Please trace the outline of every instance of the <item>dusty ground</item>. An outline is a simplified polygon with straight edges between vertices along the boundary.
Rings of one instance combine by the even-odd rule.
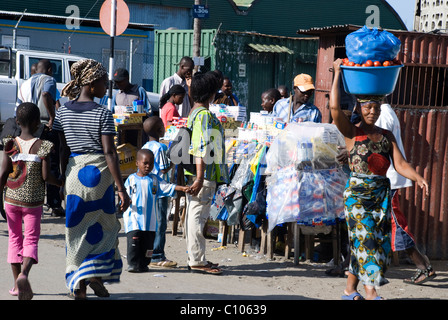
[[[221,245],[214,239],[208,239],[207,248],[208,259],[221,265],[225,273],[219,276],[203,275],[189,273],[186,268],[186,245],[181,233],[176,236],[171,235],[171,222],[168,228],[166,251],[168,258],[178,262],[178,269],[151,269],[149,273],[133,274],[123,271],[121,283],[108,286],[111,296],[109,300],[234,300],[258,301],[267,300],[339,300],[345,285],[345,279],[325,276],[325,271],[329,267],[324,263],[301,262],[297,267],[292,260],[276,255],[274,260],[270,261],[264,256],[249,247],[245,256],[233,243],[223,250],[217,250]],[[33,267],[30,278],[35,295],[34,300],[68,300],[64,279],[64,219],[44,215],[42,223],[42,232],[39,255],[40,259],[39,264]],[[380,295],[390,300],[448,300],[448,261],[431,261],[438,275],[434,280],[422,286],[405,285],[403,279],[411,276],[416,268],[403,262],[398,266],[392,266],[387,274],[390,283],[379,289]],[[0,272],[0,300],[16,300],[7,293],[13,284],[10,268],[6,261],[7,241],[7,226],[4,219],[0,218]],[[126,255],[126,237],[120,233],[120,248],[122,256]],[[92,292],[88,291],[89,299],[97,299]],[[127,259],[123,259],[125,269]],[[361,294],[365,291],[360,287]]]

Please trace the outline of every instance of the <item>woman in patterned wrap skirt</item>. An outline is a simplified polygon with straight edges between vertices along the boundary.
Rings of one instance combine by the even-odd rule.
[[[344,192],[345,211],[349,235],[351,255],[349,273],[343,299],[350,300],[364,299],[356,289],[360,281],[364,286],[366,294],[365,299],[374,300],[382,299],[377,293],[376,288],[388,282],[384,276],[391,258],[391,211],[390,182],[386,175],[391,159],[397,172],[414,181],[428,193],[428,183],[405,160],[398,147],[394,136],[390,131],[379,128],[375,124],[381,112],[380,103],[382,96],[358,97],[357,113],[361,115],[361,121],[357,126],[353,125],[340,108],[340,93],[341,59],[334,61],[334,78],[330,96],[330,110],[335,124],[345,137],[349,158],[351,173]]]
[[[53,129],[59,132],[61,144],[61,170],[65,172],[66,220],[66,284],[75,299],[85,299],[88,284],[97,296],[108,298],[109,294],[102,281],[118,282],[122,271],[122,262],[118,247],[118,235],[120,224],[116,216],[114,182],[116,185],[123,212],[129,205],[129,198],[125,190],[119,167],[117,154],[114,143],[115,130],[112,113],[105,107],[94,102],[94,97],[101,98],[106,94],[108,81],[107,72],[103,66],[95,60],[87,59],[76,62],[71,68],[73,80],[64,87],[62,95],[73,99],[58,109]]]

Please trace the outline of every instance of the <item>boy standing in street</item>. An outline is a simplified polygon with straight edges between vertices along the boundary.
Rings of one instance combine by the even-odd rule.
[[[123,218],[124,226],[127,237],[127,248],[128,272],[143,272],[148,271],[148,265],[151,260],[157,223],[156,219],[158,210],[157,199],[163,196],[173,196],[176,191],[188,192],[189,188],[167,183],[166,181],[151,173],[154,166],[154,155],[149,149],[142,149],[137,152],[137,158],[136,163],[138,170],[136,173],[130,175],[125,183],[126,190],[132,202],[128,209],[123,214]]]
[[[169,182],[168,172],[169,172],[173,165],[166,156],[167,148],[165,144],[159,142],[160,138],[164,136],[165,132],[164,124],[161,118],[156,116],[144,120],[143,128],[149,140],[141,149],[148,149],[154,154],[154,167],[151,173],[168,182]],[[172,268],[177,266],[177,262],[169,260],[166,258],[164,249],[166,241],[167,217],[170,196],[162,196],[157,199],[157,225],[154,243],[154,249],[150,267],[159,267]]]

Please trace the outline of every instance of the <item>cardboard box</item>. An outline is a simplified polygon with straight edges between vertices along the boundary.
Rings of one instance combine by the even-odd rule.
[[[137,170],[136,162],[137,148],[131,144],[127,143],[120,145],[117,148],[117,152],[119,160],[119,164],[120,170],[122,175],[128,175],[136,172]]]

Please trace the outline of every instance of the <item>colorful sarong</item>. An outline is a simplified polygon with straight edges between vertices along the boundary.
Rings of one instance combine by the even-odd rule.
[[[344,192],[345,214],[348,227],[351,253],[350,267],[349,271],[356,276],[365,285],[378,287],[389,282],[385,279],[385,274],[391,259],[391,201],[390,184],[389,180],[386,176],[366,175],[352,173],[348,181]]]
[[[79,288],[79,281],[86,280],[86,285],[91,277],[101,277],[104,282],[118,282],[121,274],[123,265],[118,247],[118,233],[121,227],[115,212],[115,205],[114,180],[108,168],[104,155],[100,154],[84,154],[80,155],[72,155],[67,166],[65,192],[66,198],[66,284],[71,292]]]

